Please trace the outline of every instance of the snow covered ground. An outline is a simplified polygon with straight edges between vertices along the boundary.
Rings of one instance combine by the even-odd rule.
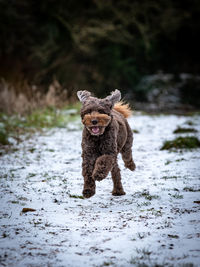
[[[0,156],[0,266],[11,266],[15,267],[30,266],[46,266],[50,267],[73,266],[183,266],[200,266],[200,149],[175,152],[160,151],[163,141],[172,139],[178,136],[172,133],[179,126],[187,126],[192,124],[198,133],[186,135],[195,135],[200,137],[200,116],[194,116],[190,117],[170,115],[151,116],[136,114],[129,120],[132,129],[140,131],[134,135],[133,157],[137,166],[135,173],[125,169],[122,161],[119,156],[124,188],[126,192],[125,196],[115,197],[111,195],[112,187],[112,181],[110,176],[97,184],[97,191],[95,196],[89,199],[81,199],[83,180],[81,174],[81,137],[80,122],[74,123],[65,129],[54,129],[43,135],[38,134],[18,145],[16,151]],[[37,211],[22,213],[22,208],[32,208]]]

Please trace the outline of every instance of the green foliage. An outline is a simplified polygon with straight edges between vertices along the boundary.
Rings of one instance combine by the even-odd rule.
[[[178,194],[180,193],[171,194],[169,193],[170,196],[177,199],[183,199],[183,195]]]
[[[70,193],[69,197],[72,198],[80,199],[84,199],[84,197],[83,196],[75,195],[71,195]]]
[[[52,108],[48,108],[43,110],[38,110],[34,111],[29,115],[27,115],[25,121],[24,120],[24,125],[25,127],[44,128],[48,128],[57,127],[64,128],[66,127],[68,122],[72,121],[78,117],[74,116],[78,114],[66,114],[64,110],[60,110]]]
[[[187,192],[200,192],[200,188],[184,187],[183,190]]]
[[[154,199],[159,199],[159,196],[157,195],[151,195],[148,190],[144,190],[143,192],[139,193],[139,196],[146,198],[145,199],[150,201]]]
[[[197,132],[197,130],[193,128],[186,128],[178,127],[177,129],[172,132],[176,134],[183,133],[194,132],[192,133]]]
[[[52,127],[66,128],[70,122],[78,119],[79,117],[80,104],[78,103],[74,105],[70,105],[66,107],[61,109],[57,109],[53,107],[42,109],[38,109],[29,114],[25,116],[15,115],[10,116],[2,113],[0,115],[0,144],[5,145],[9,144],[8,139],[10,136],[20,142],[20,135],[27,133],[33,133],[38,130],[42,130],[45,128],[54,128]]]
[[[0,123],[0,143],[1,145],[5,145],[9,144],[8,140],[8,136],[7,132],[5,128],[5,124],[4,123]]]
[[[198,138],[194,137],[186,136],[188,137],[179,137],[173,140],[167,141],[166,140],[161,148],[161,150],[169,150],[174,148],[175,149],[192,149],[200,147],[200,142]]]

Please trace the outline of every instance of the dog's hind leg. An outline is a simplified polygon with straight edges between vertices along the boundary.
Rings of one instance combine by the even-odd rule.
[[[128,148],[126,149],[124,146],[122,153],[121,151],[122,157],[122,158],[124,162],[125,167],[131,170],[132,171],[134,171],[136,167],[136,166],[133,160],[132,155],[132,149]]]
[[[132,131],[130,127],[127,122],[127,138],[126,142],[121,151],[123,162],[124,160],[125,166],[125,167],[131,169],[129,170],[134,171],[136,167],[132,157],[132,149],[133,139],[133,135]]]
[[[120,169],[117,162],[115,162],[113,168],[111,172],[113,183],[113,188],[112,195],[118,196],[123,195],[125,195],[121,181],[121,178]]]

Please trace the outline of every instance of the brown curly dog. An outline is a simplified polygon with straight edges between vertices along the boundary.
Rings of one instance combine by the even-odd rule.
[[[88,198],[94,195],[96,186],[94,181],[102,181],[108,174],[111,171],[112,178],[114,187],[113,188],[112,194],[116,196],[123,195],[125,194],[121,181],[120,169],[118,168],[117,157],[118,153],[121,153],[125,166],[132,171],[135,169],[135,165],[132,156],[133,133],[126,119],[131,113],[129,106],[120,102],[121,94],[119,90],[116,90],[104,99],[100,99],[91,96],[91,93],[87,91],[78,91],[77,96],[82,103],[81,114],[82,122],[84,126],[82,138],[82,173],[84,180],[83,196]]]

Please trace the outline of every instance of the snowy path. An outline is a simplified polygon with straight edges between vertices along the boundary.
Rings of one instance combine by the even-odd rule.
[[[125,169],[121,157],[119,161],[122,173],[123,183],[126,195],[119,197],[111,196],[112,182],[110,177],[97,184],[97,191],[95,196],[89,199],[74,198],[74,196],[81,196],[83,181],[81,174],[81,130],[53,129],[44,136],[36,135],[31,139],[20,144],[17,151],[0,157],[0,266],[11,266],[15,267],[32,266],[50,266],[54,267],[69,266],[192,266],[200,266],[200,149],[189,151],[176,152],[160,151],[163,141],[177,137],[172,131],[179,126],[187,126],[189,120],[199,132],[194,134],[200,138],[200,116],[189,117],[136,115],[129,120],[132,128],[139,131],[134,137],[133,156],[138,169],[134,172]],[[20,213],[24,207],[36,209],[36,212]]]

